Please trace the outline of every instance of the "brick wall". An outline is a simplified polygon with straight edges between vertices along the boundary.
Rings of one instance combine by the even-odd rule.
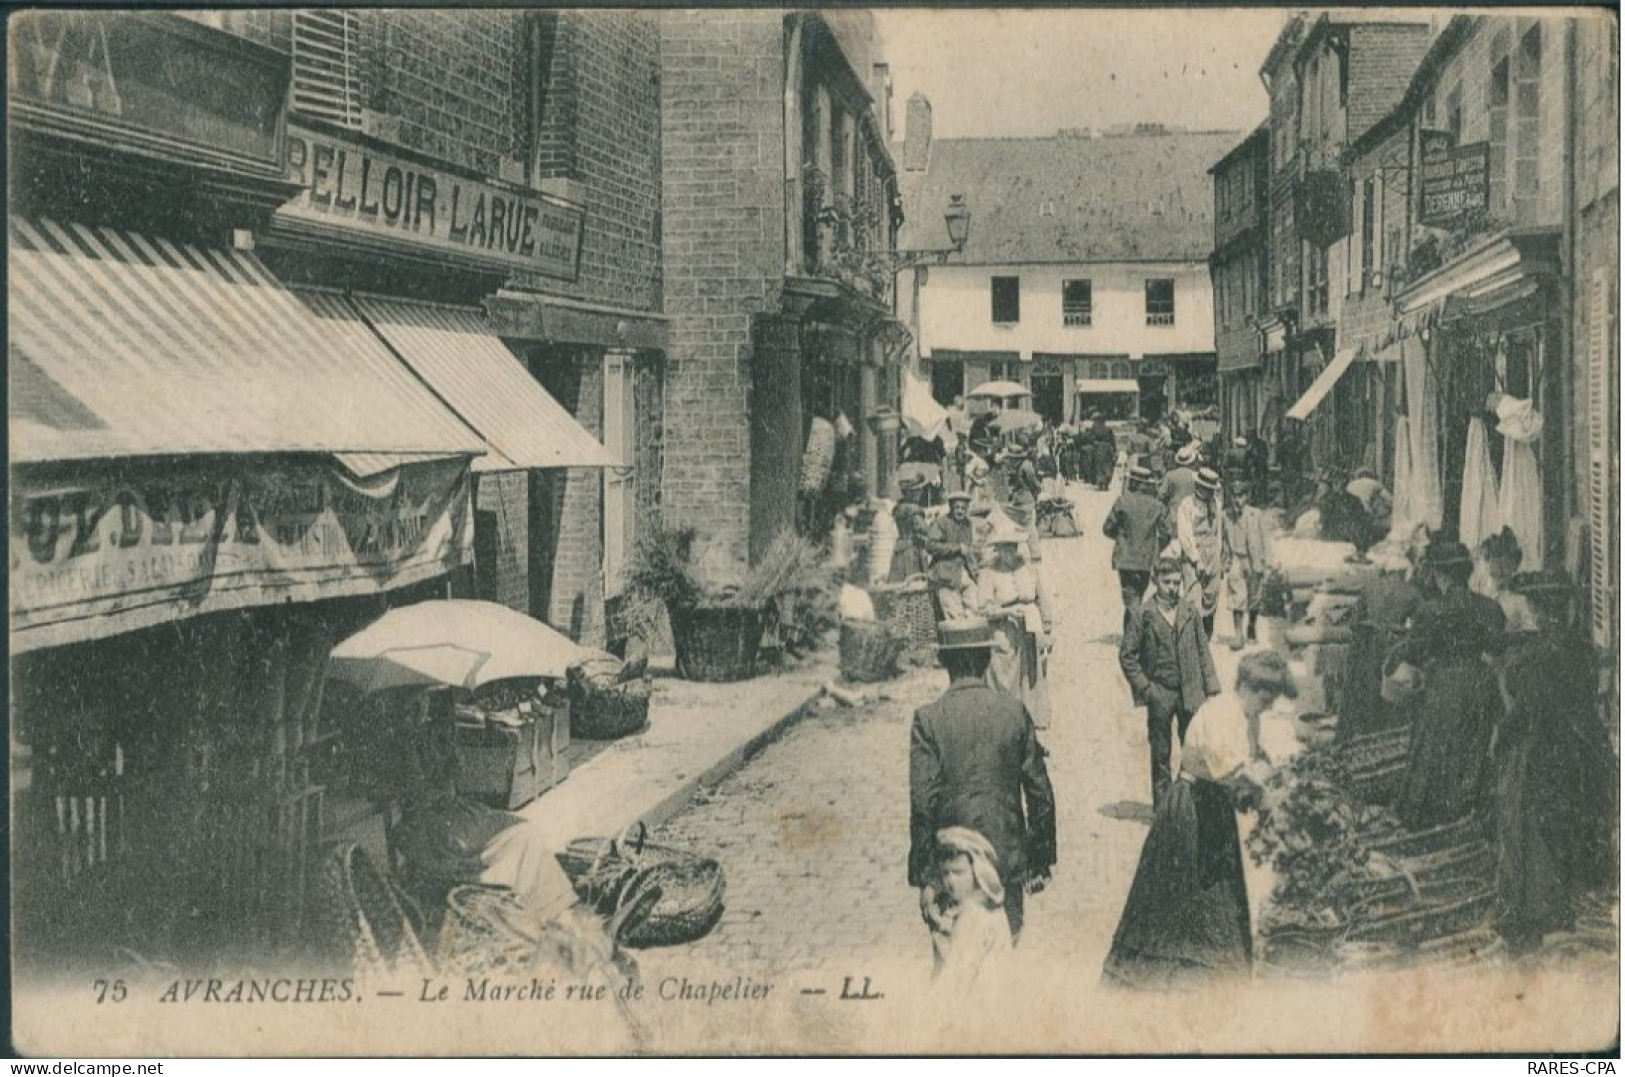
[[[783,70],[784,34],[782,12],[742,10],[662,13],[661,17],[664,285],[667,314],[672,318],[665,397],[667,422],[663,458],[663,513],[667,523],[695,525],[715,537],[736,561],[747,558],[750,515],[751,316],[777,306],[776,290],[784,272]]]
[[[661,310],[661,137],[659,69],[660,28],[652,14],[624,11],[567,11],[536,16],[544,92],[535,137],[537,180],[570,180],[586,209],[579,280],[573,283],[524,276],[514,279],[515,286],[641,310]]]
[[[516,14],[509,11],[470,8],[448,11],[404,9],[362,12],[363,50],[373,50],[381,59],[383,87],[363,86],[363,93],[377,102],[380,112],[401,119],[400,144],[439,159],[470,167],[486,175],[498,176],[502,160],[516,157],[519,147],[512,108],[523,72]]]

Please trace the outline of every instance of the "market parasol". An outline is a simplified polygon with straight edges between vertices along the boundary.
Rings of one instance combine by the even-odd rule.
[[[473,690],[485,684],[511,678],[535,677],[562,678],[569,666],[593,654],[544,623],[493,602],[473,600],[433,600],[393,609],[364,629],[333,647],[326,676],[354,685],[366,694],[390,688],[418,686],[449,686]]]
[[[1040,428],[1044,421],[1040,415],[1030,410],[1022,409],[1008,409],[997,413],[991,421],[991,428],[1001,434]]]
[[[992,399],[1006,399],[1012,397],[1027,397],[1031,395],[1030,390],[1018,383],[1006,380],[996,380],[983,383],[966,394],[967,399],[983,398]]]

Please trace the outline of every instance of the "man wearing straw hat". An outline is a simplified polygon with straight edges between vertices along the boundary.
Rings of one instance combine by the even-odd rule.
[[[934,868],[938,862],[937,833],[946,827],[965,827],[984,835],[994,848],[1012,937],[1018,939],[1024,916],[1024,894],[1044,889],[1056,857],[1056,826],[1054,793],[1031,717],[1021,702],[988,686],[985,677],[994,644],[993,628],[984,618],[970,617],[940,622],[937,656],[951,678],[945,695],[914,714],[910,747],[910,818],[909,885],[920,889],[921,913],[930,925],[937,898]]]
[[[1174,457],[1175,466],[1167,472],[1163,479],[1158,495],[1172,518],[1182,502],[1194,495],[1196,486],[1196,471],[1201,455],[1194,441],[1185,444],[1178,449]]]
[[[1185,587],[1199,608],[1207,637],[1211,640],[1221,581],[1224,577],[1229,554],[1226,542],[1219,493],[1220,477],[1215,471],[1203,467],[1196,475],[1195,495],[1181,503],[1174,514],[1178,554],[1184,567]]]

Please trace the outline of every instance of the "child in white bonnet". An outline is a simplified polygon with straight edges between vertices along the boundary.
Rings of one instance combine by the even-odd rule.
[[[940,881],[936,902],[932,910],[932,940],[934,955],[934,978],[943,988],[960,992],[969,988],[991,967],[1002,963],[1012,950],[1012,940],[1003,907],[1005,895],[998,871],[996,851],[983,835],[966,827],[947,827],[936,832]]]

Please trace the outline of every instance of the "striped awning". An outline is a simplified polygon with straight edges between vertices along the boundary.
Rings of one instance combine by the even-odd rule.
[[[474,455],[487,451],[483,442],[378,341],[338,332],[273,278],[250,252],[185,245],[134,233],[42,220],[14,220],[9,224],[9,443],[13,462],[192,454],[304,453],[417,456]]]
[[[474,461],[474,471],[488,471],[583,467],[620,467],[624,464],[600,443],[533,378],[517,357],[486,326],[482,311],[355,295],[348,300],[448,407],[486,440],[489,454]]]
[[[1286,413],[1287,418],[1304,421],[1330,392],[1337,382],[1352,365],[1358,353],[1353,349],[1345,349],[1337,353],[1331,363],[1319,374],[1299,400]]]

